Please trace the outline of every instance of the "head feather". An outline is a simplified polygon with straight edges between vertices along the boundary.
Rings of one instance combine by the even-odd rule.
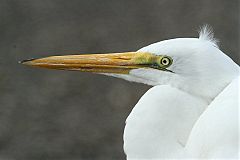
[[[199,34],[199,39],[202,40],[207,41],[211,43],[216,47],[218,48],[218,43],[219,41],[215,38],[214,37],[214,33],[212,27],[210,25],[206,24],[207,25],[202,25],[204,26],[200,27]]]

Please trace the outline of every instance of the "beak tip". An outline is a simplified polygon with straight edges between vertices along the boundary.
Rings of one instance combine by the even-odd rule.
[[[35,58],[30,58],[32,59],[28,59],[17,62],[21,64],[27,65],[31,63],[31,61],[35,60]]]

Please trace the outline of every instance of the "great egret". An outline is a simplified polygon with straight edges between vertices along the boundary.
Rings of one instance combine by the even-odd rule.
[[[219,49],[211,31],[206,25],[201,29],[199,38],[179,38],[167,40],[152,44],[141,49],[136,52],[115,53],[107,54],[68,55],[60,56],[53,56],[45,58],[28,60],[21,62],[27,65],[47,68],[51,69],[74,70],[79,71],[100,73],[125,79],[130,81],[143,83],[154,86],[141,98],[127,118],[124,133],[124,149],[128,159],[139,159],[184,158],[238,158],[239,146],[238,135],[238,113],[239,105],[238,101],[239,79],[239,66],[235,63]]]

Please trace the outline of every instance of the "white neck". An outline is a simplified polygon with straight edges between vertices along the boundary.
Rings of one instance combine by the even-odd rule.
[[[201,99],[194,97],[187,93],[179,90],[170,86],[164,85],[156,86],[150,89],[139,101],[133,109],[130,115],[128,116],[124,133],[124,149],[127,155],[127,159],[132,159],[171,158],[179,158],[183,153],[183,147],[187,140],[191,130],[195,122],[207,106],[207,102]]]

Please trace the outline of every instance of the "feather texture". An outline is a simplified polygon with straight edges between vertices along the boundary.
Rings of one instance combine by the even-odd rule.
[[[219,40],[214,37],[214,34],[213,29],[210,25],[206,24],[204,25],[201,27],[200,26],[199,35],[199,39],[205,41],[207,41],[211,43],[216,47],[219,48],[218,44],[219,42]]]

